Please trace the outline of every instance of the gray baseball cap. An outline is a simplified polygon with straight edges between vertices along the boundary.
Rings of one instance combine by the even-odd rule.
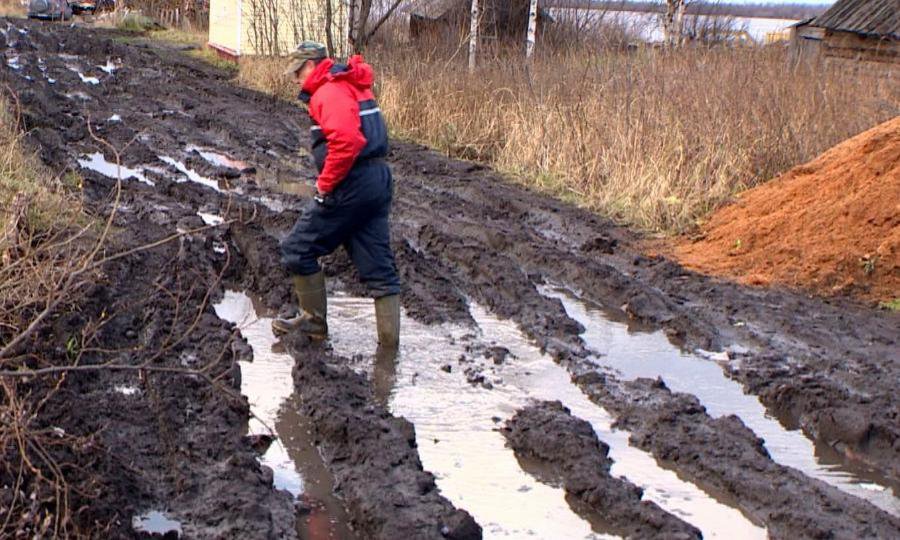
[[[301,68],[307,60],[319,60],[324,59],[327,55],[327,50],[324,44],[312,41],[302,41],[289,56],[289,60],[284,73],[285,76],[291,75]]]

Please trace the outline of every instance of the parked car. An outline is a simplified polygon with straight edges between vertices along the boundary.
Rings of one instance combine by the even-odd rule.
[[[115,6],[114,0],[70,0],[69,4],[75,15],[92,14],[103,11],[111,11]]]
[[[68,3],[75,15],[88,14],[95,13],[97,6],[95,0],[74,0]]]
[[[67,20],[71,19],[73,15],[73,11],[66,0],[29,0],[28,17],[33,19],[50,20]]]

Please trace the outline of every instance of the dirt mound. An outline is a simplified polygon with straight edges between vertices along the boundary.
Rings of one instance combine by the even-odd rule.
[[[703,238],[693,241],[686,241],[676,246],[676,255],[685,266],[707,273],[735,278],[741,282],[754,285],[782,284],[828,294],[847,294],[867,300],[890,300],[900,296],[900,116],[843,142],[815,159],[743,194],[737,202],[717,212],[703,228]]]

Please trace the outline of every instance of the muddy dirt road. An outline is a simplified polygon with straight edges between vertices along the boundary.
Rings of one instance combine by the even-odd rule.
[[[107,216],[116,175],[113,147],[122,151],[123,200],[117,210],[118,246],[147,244],[178,232],[195,231],[113,263],[73,327],[107,310],[115,315],[103,337],[107,350],[140,344],[163,365],[213,365],[249,401],[228,400],[198,381],[163,374],[141,381],[110,375],[72,377],[63,407],[85,412],[53,419],[70,433],[102,430],[97,439],[119,457],[99,471],[115,490],[92,502],[88,515],[123,536],[180,530],[187,537],[429,538],[657,536],[661,537],[888,538],[900,536],[900,317],[837,301],[826,301],[780,290],[750,289],[689,273],[667,260],[640,255],[635,235],[586,212],[511,185],[487,170],[408,144],[396,144],[390,158],[397,179],[392,238],[404,282],[404,350],[396,363],[375,357],[371,312],[345,255],[338,253],[326,262],[334,302],[332,343],[324,348],[301,342],[274,343],[265,321],[290,301],[288,281],[279,265],[278,244],[307,200],[283,193],[287,184],[311,184],[315,174],[305,150],[307,123],[299,108],[231,85],[225,73],[161,47],[128,45],[113,33],[12,20],[0,22],[5,59],[0,76],[19,96],[25,128],[43,160],[57,170],[83,174],[85,199],[94,211]],[[244,438],[251,407],[259,421],[252,434],[274,427],[279,439],[253,456],[260,437]],[[572,480],[579,467],[602,467],[588,485]],[[567,444],[561,433],[587,425],[595,431]],[[272,367],[270,380],[250,369],[250,362]],[[143,362],[142,354],[119,353],[116,362]]]

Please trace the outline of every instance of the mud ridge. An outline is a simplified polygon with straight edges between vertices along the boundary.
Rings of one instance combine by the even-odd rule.
[[[599,440],[590,423],[573,416],[559,401],[536,403],[520,410],[506,423],[502,432],[519,458],[534,458],[549,466],[561,480],[566,492],[585,502],[610,528],[610,532],[629,538],[699,539],[703,536],[696,528],[662,509],[653,502],[641,500],[642,490],[626,480],[612,477],[609,471],[613,461],[608,457],[609,446]]]
[[[890,538],[900,536],[900,520],[859,499],[790,468],[773,463],[761,440],[734,415],[712,419],[694,396],[672,392],[659,380],[640,379],[630,382],[621,382],[593,373],[575,379],[589,397],[617,414],[616,426],[630,431],[632,444],[650,452],[663,464],[668,464],[698,484],[732,496],[742,511],[754,520],[765,524],[772,538]]]
[[[366,538],[393,539],[399,538],[473,540],[482,538],[482,529],[466,511],[457,509],[439,493],[432,474],[424,471],[416,447],[415,431],[412,424],[404,419],[392,416],[385,408],[375,403],[370,381],[341,364],[347,360],[328,356],[324,350],[301,339],[286,342],[287,348],[296,360],[294,376],[304,414],[312,420],[315,439],[325,462],[334,475],[336,492],[345,500],[354,525]]]
[[[534,320],[536,311],[549,309],[524,284],[504,283],[504,288],[518,287],[523,301],[507,303],[505,296],[479,295],[479,281],[468,276],[492,276],[507,282],[522,274],[571,286],[591,301],[662,331],[687,347],[718,351],[737,345],[748,349],[729,373],[753,393],[777,416],[803,428],[812,439],[828,434],[823,440],[850,459],[863,459],[900,481],[900,405],[894,397],[893,381],[900,372],[899,315],[872,310],[840,299],[825,300],[778,288],[758,289],[697,275],[662,257],[642,255],[639,237],[585,211],[513,186],[491,171],[465,169],[422,147],[407,144],[395,152],[394,164],[404,182],[398,207],[405,224],[398,227],[428,255],[452,261],[460,278],[471,281],[469,291],[500,314],[516,318],[548,351],[579,355],[569,336],[560,336],[559,322]],[[858,429],[846,429],[831,418],[848,416],[848,412],[869,426],[861,439]],[[436,211],[454,218],[446,223],[432,219]]]

